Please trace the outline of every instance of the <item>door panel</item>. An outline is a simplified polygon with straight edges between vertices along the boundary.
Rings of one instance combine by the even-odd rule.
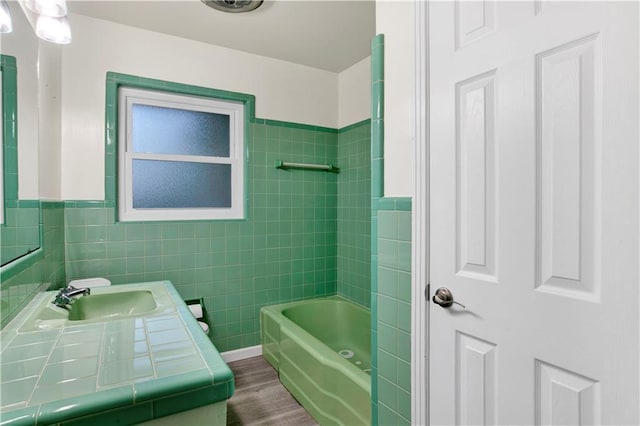
[[[551,425],[597,425],[601,416],[600,386],[598,382],[570,371],[536,360],[536,424]]]
[[[536,112],[538,133],[537,142],[537,174],[538,178],[537,211],[537,240],[538,258],[536,286],[538,290],[565,296],[597,301],[600,297],[600,279],[596,266],[601,261],[595,242],[601,239],[600,223],[595,219],[601,216],[601,199],[598,184],[602,179],[596,160],[602,151],[601,125],[602,85],[600,43],[599,33],[562,45],[536,56]]]
[[[479,1],[475,2],[455,2],[455,20],[456,42],[456,48],[460,48],[470,44],[495,31],[495,23],[496,19],[495,8],[495,1]]]
[[[496,345],[459,332],[456,332],[456,404],[457,408],[456,417],[456,424],[494,424],[496,417],[497,391],[496,386]]]
[[[638,202],[638,4],[606,2],[429,2],[430,283],[432,291],[446,286],[466,309],[456,305],[446,308],[430,305],[430,421],[435,424],[638,424],[639,379]]]
[[[494,92],[495,70],[456,84],[456,145],[457,195],[456,199],[457,223],[457,270],[460,274],[495,282],[496,260],[495,205],[496,201],[495,178],[495,115]]]

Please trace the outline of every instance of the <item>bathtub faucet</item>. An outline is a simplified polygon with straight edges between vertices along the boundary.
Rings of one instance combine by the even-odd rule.
[[[90,295],[90,288],[78,288],[68,285],[68,286],[60,290],[52,303],[61,308],[65,308],[75,300],[74,298],[80,295]]]

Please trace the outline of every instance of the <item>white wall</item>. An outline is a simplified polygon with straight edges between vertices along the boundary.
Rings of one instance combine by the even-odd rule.
[[[70,15],[74,42],[62,48],[62,197],[66,200],[104,200],[104,154],[105,78],[107,71],[241,92],[256,95],[256,117],[338,128],[338,74],[326,71],[259,56],[77,15]]]
[[[338,79],[338,129],[361,121],[370,118],[371,114],[371,58],[367,57],[339,74]]]
[[[39,181],[40,198],[46,200],[62,200],[61,191],[61,110],[61,50],[65,47],[39,40],[39,73],[38,77],[39,89],[39,156],[40,160]]]
[[[388,197],[414,196],[414,101],[415,85],[414,81],[415,41],[414,2],[402,0],[395,1],[376,1],[376,33],[385,35],[385,126],[384,155],[385,159],[384,176],[384,195]]]
[[[13,29],[12,33],[2,35],[1,44],[1,53],[16,57],[17,69],[18,101],[18,199],[34,200],[39,198],[38,177],[38,40],[35,34],[19,6],[13,2],[9,2],[11,6]]]

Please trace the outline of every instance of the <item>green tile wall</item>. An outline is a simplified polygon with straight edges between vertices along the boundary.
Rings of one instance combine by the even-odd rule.
[[[5,222],[0,228],[0,241],[2,248],[0,258],[0,263],[3,264],[27,253],[28,251],[36,249],[40,246],[40,231],[39,227],[40,219],[40,210],[38,201],[19,202],[11,203],[17,207],[5,207]]]
[[[2,328],[6,325],[20,309],[25,306],[38,291],[50,288],[57,288],[63,285],[65,281],[64,260],[64,207],[62,203],[48,202],[41,202],[43,234],[43,242],[41,250],[21,260],[9,265],[3,269],[0,281],[1,319]]]
[[[337,161],[341,169],[338,179],[337,214],[337,291],[339,295],[365,306],[369,307],[371,300],[371,214],[370,210],[371,202],[371,166],[370,157],[371,144],[370,119],[340,130],[338,137],[338,152]]]
[[[410,198],[392,198],[384,196],[384,35],[377,35],[372,41],[372,110],[371,133],[371,246],[372,378],[372,425],[411,425],[411,217],[412,202]]]
[[[399,210],[378,210],[377,241],[377,291],[374,295],[377,301],[377,393],[378,425],[393,425],[410,424],[411,414],[411,243],[411,212]]]
[[[65,265],[65,255],[64,226],[65,222],[64,218],[65,212],[63,202],[53,202],[41,201],[41,214],[43,218],[43,229],[44,241],[43,245],[44,253],[44,281],[50,288],[55,289],[62,287],[66,284]]]
[[[262,120],[249,124],[248,157],[248,219],[239,221],[166,222],[140,223],[114,223],[114,209],[103,202],[65,202],[66,279],[102,276],[116,284],[163,279],[170,279],[184,299],[203,298],[212,339],[220,352],[259,344],[259,309],[263,306],[336,293],[337,174],[311,170],[280,170],[273,167],[276,160],[337,164],[338,131]]]

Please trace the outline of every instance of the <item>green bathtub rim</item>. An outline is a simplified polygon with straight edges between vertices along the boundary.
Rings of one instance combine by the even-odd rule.
[[[319,297],[314,298],[306,299],[278,304],[273,305],[263,306],[260,311],[275,309],[285,309],[289,307],[294,306],[303,305],[325,300],[336,300],[348,303],[354,306],[367,312],[370,312],[370,309],[351,300],[339,295],[333,295],[329,296]]]

